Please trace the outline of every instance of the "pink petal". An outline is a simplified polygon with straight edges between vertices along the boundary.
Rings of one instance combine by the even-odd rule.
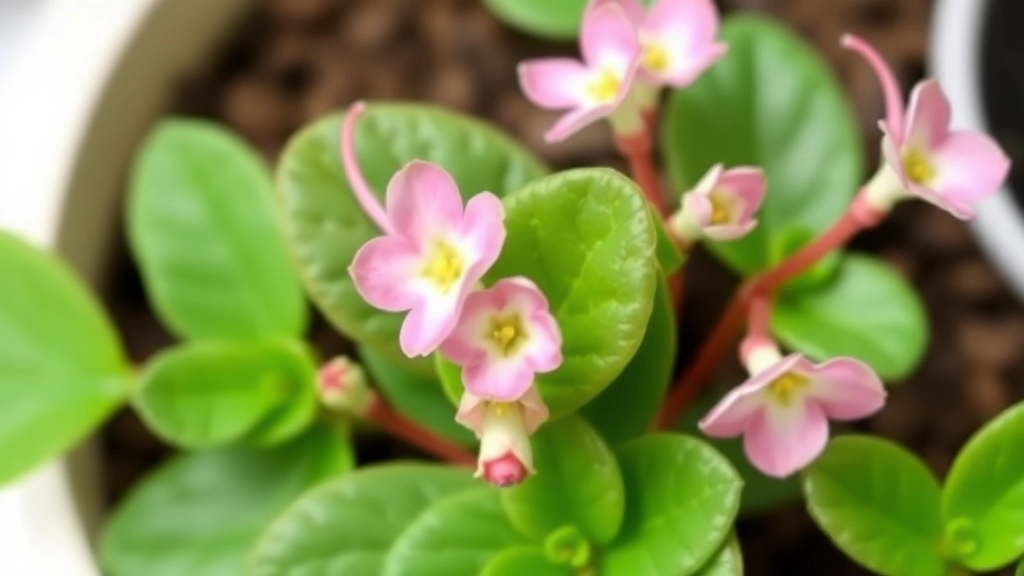
[[[691,215],[697,225],[701,228],[702,232],[710,225],[713,213],[713,205],[708,195],[692,192],[683,197],[683,209],[686,214]]]
[[[462,303],[461,299],[455,296],[444,296],[437,294],[430,294],[418,305],[410,310],[402,325],[399,336],[399,343],[402,350],[408,357],[425,356],[436,350],[451,333],[456,325]]]
[[[725,224],[709,226],[705,227],[703,232],[708,238],[718,241],[729,241],[738,239],[750,233],[757,226],[757,221],[753,219],[749,219],[745,222],[737,224]]]
[[[420,304],[425,296],[418,288],[420,284],[416,277],[422,262],[422,258],[416,247],[406,238],[391,236],[382,236],[370,240],[357,251],[349,270],[357,291],[372,306],[384,311],[397,312],[408,310]]]
[[[746,222],[755,214],[762,204],[765,194],[767,185],[765,175],[761,169],[752,167],[736,167],[725,171],[718,180],[717,188],[726,190],[739,199],[742,209],[738,217],[740,223]]]
[[[813,402],[795,404],[787,409],[769,408],[758,412],[750,421],[744,437],[744,447],[748,458],[754,466],[767,475],[780,478],[786,477],[803,468],[813,461],[824,449],[827,443],[829,431],[827,418],[819,406]]]
[[[486,334],[491,315],[495,309],[492,302],[493,295],[491,290],[483,290],[470,293],[467,297],[455,328],[440,346],[440,352],[444,357],[461,366],[469,365],[485,361],[487,353],[482,340],[482,335]]]
[[[764,370],[753,375],[747,380],[729,392],[699,423],[699,428],[710,437],[732,437],[742,434],[754,417],[767,405],[762,398],[761,392],[777,378],[783,375],[802,359],[801,354],[791,354]]]
[[[653,74],[656,81],[682,88],[690,84],[702,73],[727,52],[728,46],[716,41],[719,31],[719,14],[712,0],[658,0],[651,9],[645,21],[642,32],[666,50],[669,55],[669,69],[661,74]],[[652,75],[649,70],[646,75]]]
[[[646,8],[637,0],[593,0],[588,9],[593,9],[602,4],[616,4],[622,9],[633,24],[638,27],[644,23],[646,16]]]
[[[467,392],[464,392],[460,401],[458,409],[455,418],[458,423],[473,431],[479,439],[483,431],[483,422],[486,411],[486,402],[484,399]]]
[[[1010,166],[1010,160],[995,141],[986,135],[977,132],[959,131],[950,134],[940,147],[934,150],[932,159],[937,169],[937,176],[932,188],[951,203],[957,206],[967,206],[981,200],[996,192],[1006,179]]]
[[[641,52],[637,31],[623,7],[618,4],[605,2],[594,6],[585,11],[580,32],[580,46],[584,61],[589,69],[608,67],[617,71],[622,71],[628,68],[628,63],[637,59]]]
[[[482,192],[470,198],[466,205],[465,212],[458,230],[461,248],[474,262],[466,276],[465,281],[472,286],[493,266],[501,252],[506,235],[506,231],[504,223],[505,213],[503,205],[495,195],[489,192]]]
[[[845,34],[841,40],[841,46],[854,51],[864,58],[879,79],[885,100],[887,129],[895,142],[902,143],[905,134],[903,100],[899,84],[892,71],[875,49],[862,39],[852,34]]]
[[[519,64],[518,71],[520,87],[527,98],[540,107],[551,109],[563,109],[572,108],[584,102],[586,87],[590,81],[591,73],[580,61],[567,58],[546,58],[526,61]]]
[[[549,412],[547,407],[535,386],[531,386],[519,400],[523,408],[524,423],[525,429],[528,434],[533,434],[541,424],[547,420],[549,416]]]
[[[871,368],[861,361],[850,358],[837,358],[816,366],[813,370],[813,382],[808,392],[808,398],[815,400],[828,418],[834,420],[853,420],[866,417],[878,411],[884,406],[886,395],[882,382]]]
[[[608,105],[575,109],[562,116],[544,136],[546,141],[552,143],[562,141],[574,133],[596,121],[607,116],[617,108],[618,103]]]
[[[728,51],[728,45],[716,42],[700,48],[694,48],[675,56],[670,69],[660,74],[654,73],[648,70],[643,71],[645,78],[652,82],[669,85],[678,88],[684,88],[692,84],[708,69],[726,55]]]
[[[930,79],[921,82],[916,85],[912,93],[908,109],[905,139],[905,145],[916,145],[921,146],[926,150],[931,150],[938,147],[947,137],[951,114],[949,103],[937,80]]]
[[[386,196],[386,211],[396,233],[413,239],[417,242],[425,242],[447,230],[457,227],[462,217],[462,201],[457,185],[450,175],[441,167],[425,161],[414,160],[406,165],[394,175],[388,185]]]
[[[532,370],[538,373],[547,373],[555,370],[563,363],[562,344],[562,338],[559,325],[546,309],[534,311],[530,316],[530,337],[529,348],[525,353],[525,359]]]
[[[511,402],[519,399],[534,383],[534,373],[521,358],[504,361],[486,361],[464,367],[462,371],[462,377],[466,390],[475,395],[499,402]]]

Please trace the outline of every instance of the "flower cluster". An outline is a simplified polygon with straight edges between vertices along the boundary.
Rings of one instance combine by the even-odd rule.
[[[445,358],[461,366],[465,389],[456,420],[475,432],[481,442],[477,475],[498,486],[516,485],[533,471],[529,435],[548,418],[548,411],[535,386],[535,374],[553,371],[562,364],[560,329],[550,311],[547,299],[536,285],[525,277],[504,278],[485,288],[480,281],[497,259],[505,242],[504,209],[498,198],[488,191],[473,195],[465,205],[454,179],[440,166],[419,160],[408,163],[390,179],[382,209],[362,176],[354,153],[354,128],[365,107],[358,102],[347,113],[342,133],[342,156],[345,172],[360,203],[384,234],[367,242],[357,252],[349,270],[358,293],[372,306],[388,312],[406,312],[399,336],[400,349],[409,357],[424,356],[439,351]]]

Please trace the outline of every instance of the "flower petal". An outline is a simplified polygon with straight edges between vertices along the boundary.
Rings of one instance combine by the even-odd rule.
[[[547,420],[549,416],[549,412],[547,407],[537,390],[536,386],[532,386],[519,400],[523,408],[524,425],[528,434],[533,434],[541,424]]]
[[[591,73],[582,62],[568,58],[545,58],[526,61],[519,64],[518,73],[520,87],[527,98],[540,107],[551,109],[562,109],[573,108],[584,101],[586,87],[590,80]]]
[[[680,88],[689,85],[702,73],[727,52],[729,46],[715,41],[719,31],[719,14],[712,0],[660,0],[654,4],[648,15],[641,33],[648,38],[648,42],[656,43],[667,55],[667,68],[658,73],[645,69],[645,75],[659,83],[669,84]]]
[[[483,422],[487,404],[485,400],[468,392],[464,392],[460,401],[458,409],[455,418],[456,422],[473,431],[478,438],[479,438],[483,430]]]
[[[816,402],[796,403],[787,409],[773,407],[760,411],[750,420],[744,438],[744,448],[748,458],[754,466],[767,475],[780,478],[786,477],[808,465],[823,451],[827,443],[829,431],[826,416]]]
[[[713,205],[708,195],[692,192],[683,197],[683,210],[700,229],[702,233],[711,223],[713,212]]]
[[[995,141],[986,135],[978,132],[959,131],[951,133],[939,148],[934,151],[932,159],[937,170],[936,180],[931,187],[952,204],[966,207],[996,192],[1006,179],[1010,166],[1010,160]]]
[[[859,54],[865,60],[875,73],[879,80],[883,93],[885,102],[887,131],[898,144],[902,144],[905,134],[903,101],[900,87],[892,71],[878,52],[870,45],[859,37],[851,34],[845,34],[841,39],[842,46]]]
[[[741,224],[725,224],[709,226],[705,227],[703,233],[709,238],[716,241],[730,241],[738,239],[750,233],[757,226],[757,221],[753,219],[749,219]]]
[[[764,173],[761,169],[753,167],[736,167],[725,171],[718,180],[717,188],[725,190],[738,199],[741,209],[736,218],[738,222],[746,222],[755,214],[762,204],[765,194],[767,183]]]
[[[505,213],[503,205],[495,195],[489,192],[481,192],[470,198],[466,205],[465,211],[458,230],[462,250],[473,262],[471,268],[466,274],[465,282],[474,285],[493,265],[500,254],[506,235],[506,229],[504,223]]]
[[[452,332],[456,325],[463,300],[453,291],[450,295],[431,294],[423,299],[421,303],[410,310],[402,325],[399,336],[399,343],[402,350],[408,357],[425,356],[435,351]]]
[[[834,420],[852,420],[866,417],[878,411],[884,406],[886,395],[882,382],[871,368],[861,361],[851,358],[836,358],[814,367],[812,384],[807,397],[817,402],[827,417]]]
[[[440,166],[425,161],[415,160],[406,165],[393,176],[388,185],[386,196],[386,211],[396,234],[402,235],[412,239],[418,243],[426,241],[458,226],[462,217],[462,200],[457,186],[453,178]]]
[[[471,292],[466,298],[456,326],[440,346],[440,352],[446,358],[462,366],[469,365],[485,361],[487,356],[487,352],[482,343],[482,335],[487,333],[488,326],[493,310],[492,297],[489,290]]]
[[[774,380],[788,371],[802,359],[801,354],[790,354],[762,371],[753,375],[747,380],[732,390],[716,404],[708,414],[700,420],[699,427],[705,434],[715,437],[732,437],[742,434],[754,417],[767,406],[760,393]]]
[[[929,79],[918,83],[913,90],[908,107],[904,140],[906,144],[915,144],[921,146],[930,151],[940,146],[947,137],[951,114],[949,103],[937,80]]]
[[[616,3],[602,2],[590,7],[585,11],[581,25],[580,38],[580,46],[584,61],[589,69],[609,68],[619,72],[626,70],[629,66],[629,62],[637,59],[641,51],[636,27],[631,21],[624,8]]]
[[[524,361],[502,361],[492,360],[465,366],[462,371],[462,379],[466,389],[470,393],[500,402],[512,402],[520,398],[534,384],[534,373]]]
[[[552,143],[562,141],[581,129],[609,115],[617,107],[618,103],[601,106],[580,108],[573,110],[559,118],[553,126],[546,132],[544,137],[546,141]]]
[[[398,312],[408,310],[420,304],[424,298],[421,283],[416,277],[422,262],[422,255],[408,239],[394,236],[382,236],[370,240],[357,251],[349,270],[357,291],[369,304],[381,310],[392,312]]]

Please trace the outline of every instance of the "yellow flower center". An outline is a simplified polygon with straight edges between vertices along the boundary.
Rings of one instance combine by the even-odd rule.
[[[667,70],[669,63],[669,58],[668,53],[662,45],[652,42],[644,43],[642,58],[642,64],[644,68],[652,72],[661,73]]]
[[[491,410],[493,415],[498,416],[504,416],[514,405],[513,403],[505,402],[489,402],[488,409]]]
[[[422,276],[435,283],[442,292],[448,292],[456,282],[462,277],[464,266],[463,259],[456,249],[449,242],[439,239],[435,243],[432,253],[421,273]]]
[[[778,404],[782,406],[789,406],[794,400],[798,393],[809,385],[810,380],[805,376],[791,372],[787,372],[770,383],[766,389],[769,396]]]
[[[735,206],[732,198],[719,190],[715,189],[709,195],[709,200],[712,206],[711,223],[713,225],[727,224],[731,221]]]
[[[606,103],[614,100],[621,86],[621,78],[613,71],[607,68],[603,68],[598,74],[596,78],[592,80],[588,87],[588,91],[591,97],[596,101],[600,103]]]
[[[507,357],[513,354],[523,341],[528,337],[523,325],[522,321],[518,313],[503,317],[494,317],[489,328],[489,333],[485,336],[492,341],[500,354]]]
[[[915,183],[925,185],[932,181],[936,175],[936,171],[925,152],[916,148],[911,148],[905,152],[902,159],[905,173],[910,180]]]

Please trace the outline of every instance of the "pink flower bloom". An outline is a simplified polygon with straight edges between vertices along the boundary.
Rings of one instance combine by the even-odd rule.
[[[527,61],[520,64],[518,69],[520,85],[526,97],[542,108],[567,111],[544,136],[550,142],[561,141],[587,125],[612,114],[624,100],[629,91],[641,54],[636,30],[621,7],[613,4],[603,4],[589,8],[584,14],[580,34],[580,45],[583,61],[567,58],[546,58]]]
[[[499,487],[511,486],[521,482],[534,471],[529,437],[548,417],[548,410],[534,387],[530,387],[520,398],[506,402],[479,397],[467,391],[463,395],[456,417],[459,423],[474,431],[481,442],[476,475]]]
[[[371,240],[358,250],[349,271],[359,293],[372,307],[391,312],[408,311],[399,334],[400,347],[407,356],[424,356],[433,352],[454,329],[468,295],[499,255],[505,238],[504,210],[499,198],[487,191],[472,197],[463,208],[461,196],[453,178],[439,166],[421,161],[410,162],[392,177],[386,190],[386,210],[382,209],[360,174],[353,148],[354,123],[362,111],[361,106],[354,106],[346,118],[342,142],[342,152],[346,173],[361,204],[385,234]]]
[[[897,194],[912,194],[949,212],[960,219],[968,219],[974,216],[973,204],[993,194],[1002,184],[1008,172],[1010,161],[993,139],[983,133],[950,130],[951,113],[949,104],[937,81],[932,79],[922,81],[914,87],[905,116],[899,86],[892,72],[874,49],[860,38],[847,34],[842,39],[843,46],[860,54],[874,70],[880,81],[885,98],[886,119],[879,123],[884,133],[882,147],[887,164],[895,173],[902,188]]]
[[[821,364],[813,364],[800,354],[792,354],[782,359],[774,344],[755,348],[745,359],[752,377],[728,393],[699,423],[701,430],[713,437],[732,437],[743,435],[745,452],[753,465],[768,476],[786,477],[811,463],[824,449],[829,435],[828,420],[853,420],[866,417],[881,409],[885,401],[886,394],[879,379],[866,364],[851,358],[836,358]]]
[[[722,164],[715,164],[702,178],[693,189],[684,195],[681,209],[672,217],[670,224],[677,237],[686,242],[692,242],[704,236],[721,241],[738,239],[751,231],[758,222],[752,217],[760,207],[766,191],[766,180],[762,170],[752,167],[739,167],[723,170]]]
[[[368,386],[363,369],[356,363],[346,356],[340,356],[331,360],[319,370],[317,381],[320,398],[323,405],[334,410],[342,411],[357,416],[364,414],[372,402],[375,394]]]
[[[441,345],[440,351],[446,357],[462,366],[462,378],[468,393],[501,402],[511,402],[522,396],[533,385],[535,374],[554,371],[562,362],[562,340],[559,328],[549,309],[547,300],[537,287],[526,278],[516,277],[499,280],[491,288],[470,293],[456,328]]]
[[[648,11],[638,0],[596,0],[596,4],[618,4],[623,8],[638,30],[639,40],[643,51],[640,66],[640,78],[652,84],[684,88],[692,83],[706,70],[727,52],[729,46],[717,41],[719,29],[719,18],[717,10],[712,0],[656,0]]]

